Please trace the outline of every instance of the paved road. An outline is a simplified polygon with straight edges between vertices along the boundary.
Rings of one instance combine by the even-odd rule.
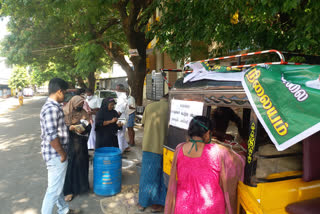
[[[0,214],[39,214],[43,197],[45,193],[47,182],[47,171],[40,152],[40,134],[39,115],[40,109],[46,99],[35,99],[15,110],[0,116],[0,209]],[[88,213],[97,214],[102,213],[100,206],[100,201],[105,198],[97,196],[92,192],[74,198],[70,205],[74,208],[81,208],[82,213]],[[135,166],[127,170],[123,171],[123,185],[134,184],[138,184],[139,177]],[[128,159],[136,163],[141,162],[141,129],[137,134],[137,140],[138,146],[134,147],[132,152],[127,155]],[[91,164],[90,175],[91,185],[92,187],[92,166]]]
[[[0,98],[0,117],[7,112],[10,111],[17,109],[20,105],[19,104],[18,98],[12,97],[8,97],[10,98]],[[31,102],[35,100],[42,99],[44,98],[42,97],[35,96],[33,97],[24,97],[24,104],[30,103]]]

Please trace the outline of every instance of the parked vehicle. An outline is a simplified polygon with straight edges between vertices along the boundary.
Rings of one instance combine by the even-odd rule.
[[[141,124],[142,119],[144,110],[144,106],[136,106],[136,107],[135,122],[139,124]]]
[[[192,82],[183,83],[183,78],[177,80],[172,90],[169,91],[169,112],[170,112],[167,138],[163,150],[163,168],[165,180],[168,183],[175,149],[179,143],[185,142],[187,134],[187,124],[184,120],[186,114],[193,115],[198,111],[202,115],[212,119],[214,113],[217,108],[230,108],[241,120],[241,128],[245,130],[248,135],[242,137],[239,132],[235,123],[228,123],[228,127],[226,131],[226,135],[231,136],[230,147],[232,150],[234,144],[239,144],[240,152],[246,154],[246,162],[244,180],[238,184],[238,190],[237,213],[261,213],[276,214],[287,213],[286,209],[290,204],[311,199],[316,200],[319,206],[320,198],[320,168],[314,163],[319,163],[320,156],[311,151],[319,151],[320,147],[320,131],[304,139],[300,142],[283,151],[278,151],[257,116],[240,81],[227,81],[207,80],[203,79]],[[195,106],[194,102],[201,104],[201,109],[194,108],[186,112],[176,107],[178,102],[186,106]]]
[[[34,93],[32,88],[24,88],[23,91],[23,96],[27,97],[31,97],[35,94]]]
[[[67,104],[71,99],[72,97],[76,95],[80,95],[80,89],[67,89],[67,91],[64,96],[64,100],[62,104],[63,104],[63,106]]]
[[[97,97],[101,99],[101,103],[104,98],[111,97],[115,99],[116,101],[117,99],[117,93],[115,91],[109,90],[96,90],[95,93],[96,96],[97,94]]]

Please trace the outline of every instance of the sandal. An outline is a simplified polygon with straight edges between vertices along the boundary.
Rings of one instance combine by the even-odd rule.
[[[142,212],[147,208],[141,206],[141,205],[138,204],[137,207],[138,205],[138,210]]]
[[[130,152],[131,151],[130,147],[128,147],[123,151],[126,152]]]
[[[73,200],[73,196],[74,195],[70,194],[66,196],[65,197],[65,201],[68,202],[72,201]]]
[[[153,207],[156,207],[151,209],[151,213],[156,213],[163,212],[164,211],[164,207],[162,206],[158,206],[160,205],[156,206]]]
[[[151,213],[159,213],[164,211],[164,209],[162,208],[158,209],[151,209]]]

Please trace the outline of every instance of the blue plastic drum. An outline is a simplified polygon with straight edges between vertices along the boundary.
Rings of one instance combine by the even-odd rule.
[[[95,150],[94,156],[93,169],[94,174],[93,181],[93,189],[95,194],[102,196],[109,196],[117,194],[121,191],[122,171],[121,172],[122,167],[121,152],[119,148],[111,147],[102,147],[104,148],[99,148]]]

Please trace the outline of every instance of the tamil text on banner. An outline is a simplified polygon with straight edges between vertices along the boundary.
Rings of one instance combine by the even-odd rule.
[[[203,109],[203,102],[190,101],[178,100],[174,99],[171,103],[170,121],[169,124],[176,127],[183,129],[188,129],[191,119],[195,116],[202,115]]]
[[[320,103],[320,82],[319,78],[320,72],[320,66],[304,65],[271,65],[263,67],[259,66],[249,69],[245,74],[242,83],[248,98],[258,118],[272,141],[276,146],[278,150],[283,150],[300,141],[320,130],[320,113],[319,109]]]

